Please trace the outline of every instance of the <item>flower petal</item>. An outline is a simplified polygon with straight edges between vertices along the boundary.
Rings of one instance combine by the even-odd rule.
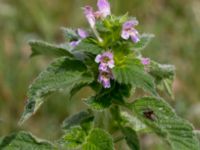
[[[96,21],[93,10],[94,9],[90,6],[85,6],[84,9],[84,13],[86,17],[86,18],[88,21],[91,27],[94,28]]]
[[[140,23],[136,20],[132,20],[125,22],[123,25],[123,29],[126,29],[129,28],[127,29],[132,28],[135,26],[139,24]]]
[[[83,39],[88,37],[89,35],[85,30],[78,28],[77,31],[78,35]]]
[[[139,36],[135,34],[131,35],[131,38],[134,43],[136,43],[140,41]]]
[[[149,65],[150,63],[150,59],[148,58],[142,58],[141,61],[142,64],[145,65]]]
[[[102,55],[100,54],[96,56],[95,61],[96,63],[100,63],[101,61],[101,59]]]
[[[108,1],[106,0],[98,0],[97,5],[98,8],[101,13],[102,13],[102,17],[104,18],[111,14],[110,7],[110,5]]]
[[[130,36],[129,32],[123,30],[121,34],[121,37],[126,40],[129,39]]]
[[[70,42],[70,46],[75,47],[80,43],[80,40],[76,41],[72,41]]]

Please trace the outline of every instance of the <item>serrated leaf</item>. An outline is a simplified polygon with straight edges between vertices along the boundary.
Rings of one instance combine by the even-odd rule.
[[[140,41],[135,44],[134,45],[133,49],[136,50],[141,50],[145,48],[146,48],[146,47],[155,36],[153,34],[149,34],[145,33],[146,34],[142,34],[140,37]]]
[[[142,88],[151,93],[154,95],[157,95],[155,88],[154,81],[154,79],[144,71],[144,67],[141,63],[139,59],[136,59],[126,58],[124,61],[119,64],[115,64],[117,65],[113,68],[113,71],[114,79],[118,81],[119,83],[130,84],[134,87],[137,87]]]
[[[122,128],[122,133],[124,134],[125,138],[126,141],[128,145],[131,150],[140,150],[140,145],[139,140],[137,134],[134,130],[129,127],[126,127]]]
[[[80,125],[85,122],[89,122],[93,120],[94,118],[94,116],[91,110],[84,110],[86,111],[82,111],[78,113],[71,116],[63,121],[62,128],[65,129],[65,130],[77,125]]]
[[[65,38],[67,38],[65,39],[69,41],[76,40],[80,37],[77,35],[77,34],[75,30],[68,28],[62,27],[61,29],[63,33]]]
[[[41,73],[40,74],[29,88],[28,93],[28,101],[25,107],[24,113],[23,114],[20,120],[20,124],[21,124],[26,120],[34,113],[35,113],[40,106],[41,106],[44,101],[45,97],[53,92],[65,89],[69,89],[69,91],[76,85],[84,83],[90,83],[94,80],[93,79],[92,75],[89,73],[87,73],[87,69],[85,65],[80,61],[63,57],[56,60],[47,67],[48,68]]]
[[[151,61],[150,68],[149,67],[150,72],[149,72],[155,79],[155,81],[157,85],[160,90],[164,90],[165,89],[169,95],[173,98],[174,97],[172,89],[173,82],[175,77],[175,66],[173,65],[160,64],[154,61]]]
[[[15,133],[5,137],[5,138],[2,139],[2,142],[0,142],[0,149],[3,150],[35,150],[55,150],[55,147],[49,142],[42,140],[39,139],[35,137],[31,134],[27,132],[22,132],[24,131],[16,133]]]
[[[72,50],[79,52],[84,52],[91,53],[96,55],[101,53],[103,50],[103,49],[96,44],[92,42],[92,41],[88,39],[83,39],[85,40],[81,40],[81,42],[77,45],[79,46],[77,46]]]
[[[60,143],[64,149],[71,149],[69,150],[80,148],[84,142],[86,137],[87,136],[85,131],[79,126],[75,126],[73,127],[68,130],[67,130],[65,134],[60,142]]]
[[[32,52],[31,57],[33,57],[39,55],[54,56],[60,57],[63,56],[74,57],[73,54],[68,51],[68,50],[61,46],[50,44],[46,42],[40,41],[30,41],[29,44],[31,46]]]
[[[114,147],[113,140],[110,134],[109,134],[105,131],[101,129],[97,128],[96,128],[92,130],[91,131],[87,138],[85,143],[84,144],[82,148],[82,150],[114,150]]]
[[[170,144],[173,150],[199,150],[200,146],[196,136],[194,134],[192,125],[190,124],[186,121],[177,116],[172,108],[165,102],[161,99],[160,99],[148,97],[144,98],[141,98],[136,100],[132,103],[127,105],[132,111],[134,111],[138,118],[154,131],[160,136],[166,139]]]

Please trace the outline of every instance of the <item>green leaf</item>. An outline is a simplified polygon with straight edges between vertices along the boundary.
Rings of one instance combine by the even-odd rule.
[[[88,83],[84,83],[75,85],[74,86],[71,90],[70,88],[69,99],[72,99],[73,96],[84,87],[88,85]]]
[[[73,127],[68,130],[67,131],[60,142],[61,146],[66,149],[76,149],[81,147],[85,140],[86,136],[86,132],[79,126],[75,126]]]
[[[86,111],[82,111],[69,117],[70,118],[65,119],[62,125],[62,128],[66,130],[66,129],[70,129],[72,127],[77,125],[81,125],[83,123],[93,121],[94,117],[94,116],[91,110],[84,110]]]
[[[81,41],[78,45],[79,46],[76,46],[73,50],[73,51],[84,52],[91,53],[96,55],[102,52],[104,50],[92,41],[89,39],[85,39]]]
[[[145,34],[147,33],[143,34],[140,36],[140,41],[138,43],[134,44],[134,48],[133,46],[134,50],[141,50],[147,47],[147,46],[150,42],[155,36],[152,34]]]
[[[144,71],[144,67],[141,63],[139,59],[135,59],[127,58],[123,60],[114,67],[113,70],[114,79],[118,81],[119,83],[130,84],[134,87],[138,87],[142,88],[151,93],[154,95],[157,95],[155,88],[154,82],[153,78]]]
[[[113,140],[110,134],[109,134],[105,131],[101,129],[96,128],[92,130],[91,131],[87,138],[85,143],[84,144],[82,148],[82,150],[114,150],[114,147]]]
[[[122,128],[122,131],[125,137],[125,139],[127,143],[131,150],[140,150],[140,146],[138,137],[135,131],[129,127],[126,127]]]
[[[79,38],[79,37],[76,32],[75,30],[68,28],[62,27],[61,29],[64,34],[64,37],[67,38],[65,39],[69,41],[76,40]]]
[[[2,144],[3,138],[4,137],[0,137],[0,146]]]
[[[48,66],[46,70],[45,70],[40,74],[29,88],[28,93],[28,101],[25,107],[24,113],[23,114],[19,123],[21,124],[26,120],[34,113],[35,113],[40,106],[41,106],[44,101],[45,97],[53,92],[65,89],[67,88],[69,91],[76,85],[86,83],[90,84],[93,80],[93,78],[91,74],[87,72],[87,69],[85,65],[80,61],[63,57],[56,60]]]
[[[3,150],[35,150],[55,150],[55,147],[49,142],[42,140],[39,139],[35,137],[31,134],[27,132],[22,132],[24,131],[16,133],[15,133],[5,137],[5,139],[4,137],[1,143],[0,141],[0,149]]]
[[[32,52],[31,57],[33,57],[39,55],[53,56],[57,56],[58,57],[63,56],[74,57],[73,54],[71,54],[68,50],[61,46],[51,44],[41,41],[30,41],[29,44],[31,46]]]
[[[123,124],[126,126],[128,126],[135,130],[137,132],[145,132],[150,130],[149,128],[136,117],[132,115],[131,115],[128,113],[124,111],[122,111],[121,110],[120,115],[123,121]]]
[[[195,133],[200,143],[200,130],[195,130]]]
[[[111,100],[113,99],[109,96],[105,95],[104,96],[96,95],[97,96],[92,96],[87,99],[84,100],[84,101],[89,107],[90,108],[95,110],[102,111],[110,106],[112,104]]]
[[[148,97],[144,98],[141,98],[136,100],[132,103],[127,105],[132,111],[134,111],[138,118],[160,136],[164,138],[168,141],[171,146],[173,150],[199,150],[200,146],[196,136],[194,134],[192,125],[190,124],[186,121],[177,116],[172,108],[166,103],[161,99],[151,98],[152,97]]]
[[[173,98],[174,98],[173,91],[172,92],[172,87],[175,76],[175,66],[173,65],[160,64],[154,61],[151,61],[150,67],[149,70],[150,68],[150,73],[155,79],[155,81],[157,85],[160,90],[164,90],[165,89],[169,95]]]
[[[110,89],[107,89],[101,88],[101,90],[97,92],[97,94],[86,99],[84,101],[89,107],[95,110],[102,111],[105,109],[109,108],[111,106],[112,102],[115,103],[120,104],[124,104],[124,99],[129,97],[130,96],[130,92],[132,87],[131,85],[121,84],[120,84],[116,82],[112,81],[112,85]],[[101,83],[93,83],[92,87],[96,87]]]

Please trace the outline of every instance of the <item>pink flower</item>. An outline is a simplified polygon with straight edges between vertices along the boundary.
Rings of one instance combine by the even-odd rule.
[[[96,56],[95,61],[96,63],[100,63],[99,68],[99,70],[105,71],[105,69],[106,71],[108,66],[111,70],[115,65],[114,64],[113,53],[108,51],[109,52],[105,52],[102,54],[100,54]]]
[[[102,18],[106,18],[107,16],[111,14],[110,5],[108,1],[106,0],[98,0],[97,5],[98,9],[100,10],[96,12],[100,12],[98,13],[101,14]]]
[[[77,29],[77,33],[81,39],[75,41],[71,41],[70,44],[72,47],[76,47],[81,41],[81,40],[86,38],[90,35],[84,30],[79,28]]]
[[[114,64],[114,60],[113,53],[111,51],[107,51],[102,54],[97,55],[95,59],[96,64],[97,63],[101,63],[99,65],[99,73],[98,82],[100,82],[103,86],[105,88],[110,88],[111,84],[110,86],[110,80],[114,78],[113,77],[112,70],[111,69],[115,66]]]
[[[94,9],[90,6],[85,6],[84,8],[84,12],[85,16],[89,23],[92,28],[94,28],[96,21],[93,10]]]
[[[81,39],[87,38],[89,35],[86,31],[80,28],[79,29],[78,27],[77,32]]]
[[[110,5],[108,1],[106,0],[98,0],[97,4],[98,10],[99,11],[94,12],[92,7],[90,6],[85,6],[84,9],[84,13],[91,27],[94,28],[94,27],[96,23],[96,19],[102,18],[106,18],[107,16],[111,14],[110,7]]]
[[[145,65],[149,65],[150,63],[150,59],[148,58],[142,58],[141,61],[142,64]]]
[[[137,24],[138,26],[138,21],[136,20],[130,20],[132,21],[128,21],[123,24],[123,26],[121,36],[122,38],[127,40],[127,39],[131,38],[133,42],[137,43],[138,42],[140,41],[139,36],[139,35],[138,31],[134,28]]]
[[[112,73],[110,69],[109,69],[105,71],[100,71],[98,79],[98,83],[99,81],[103,86],[105,88],[110,88],[111,86],[110,80],[114,78],[113,77]]]

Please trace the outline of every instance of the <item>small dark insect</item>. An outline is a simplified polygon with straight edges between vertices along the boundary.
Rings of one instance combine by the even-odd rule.
[[[156,116],[153,111],[154,110],[145,110],[143,113],[143,115],[147,118],[152,121],[155,121],[156,120]]]

